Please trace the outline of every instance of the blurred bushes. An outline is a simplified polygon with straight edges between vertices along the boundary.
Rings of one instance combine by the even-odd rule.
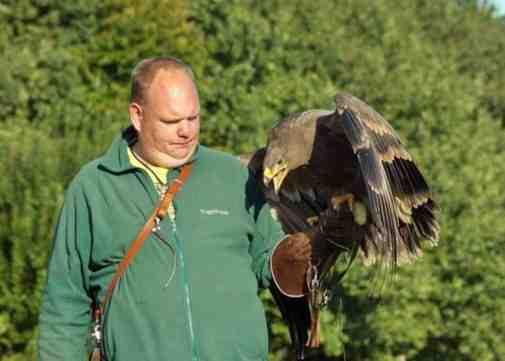
[[[253,150],[264,143],[267,129],[283,115],[308,108],[332,108],[332,96],[338,91],[350,91],[378,109],[397,128],[429,180],[441,205],[442,237],[438,248],[429,251],[419,263],[401,269],[397,279],[382,290],[378,300],[367,270],[358,265],[353,267],[323,318],[323,348],[310,354],[314,359],[398,361],[403,360],[500,360],[505,358],[505,291],[502,281],[505,269],[505,224],[502,220],[505,209],[505,50],[504,23],[488,8],[476,6],[474,1],[433,2],[418,0],[400,3],[390,0],[291,1],[213,0],[184,1],[90,0],[5,0],[0,3],[0,171],[0,360],[33,360],[38,307],[45,280],[45,266],[50,247],[51,229],[65,186],[81,165],[104,151],[118,130],[128,124],[127,107],[129,71],[143,57],[171,54],[193,65],[202,99],[202,142],[235,153]],[[272,359],[281,360],[287,356],[288,334],[269,298],[265,296],[270,318]]]

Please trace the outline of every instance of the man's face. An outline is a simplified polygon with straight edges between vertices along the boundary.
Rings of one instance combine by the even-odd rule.
[[[155,76],[146,94],[144,104],[131,103],[129,109],[132,122],[138,133],[138,142],[135,147],[142,157],[154,165],[166,167],[177,167],[187,162],[192,155],[198,143],[200,124],[199,112],[200,108],[198,94],[191,78],[182,71],[174,71],[160,70]]]

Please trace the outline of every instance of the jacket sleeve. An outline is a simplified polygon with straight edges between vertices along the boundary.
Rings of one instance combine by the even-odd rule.
[[[270,266],[270,259],[276,245],[286,236],[279,221],[276,218],[271,208],[264,198],[263,194],[257,185],[255,180],[250,179],[248,186],[248,203],[250,204],[249,211],[254,221],[255,229],[249,248],[249,252],[253,260],[252,267],[261,287],[269,287],[272,281],[272,276]]]
[[[42,300],[39,322],[38,361],[77,360],[83,360],[86,353],[86,341],[87,333],[90,322],[90,305],[91,299],[88,292],[90,245],[91,241],[89,216],[84,194],[81,188],[74,184],[66,193],[64,204],[60,212],[54,235],[53,246],[49,260],[47,281]]]

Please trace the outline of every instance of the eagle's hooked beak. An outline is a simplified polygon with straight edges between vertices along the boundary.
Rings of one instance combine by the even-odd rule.
[[[271,168],[265,168],[263,172],[263,181],[266,187],[273,180],[275,194],[278,194],[280,188],[284,180],[288,173],[288,168],[285,162],[280,161]]]

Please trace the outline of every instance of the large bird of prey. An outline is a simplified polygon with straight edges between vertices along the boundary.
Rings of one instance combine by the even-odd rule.
[[[313,253],[307,277],[307,293],[302,297],[294,298],[284,294],[273,285],[270,289],[290,330],[290,334],[299,359],[303,359],[304,348],[319,346],[319,312],[325,302],[326,290],[334,286],[331,282],[339,282],[332,269],[340,255],[347,252],[351,258],[360,253],[365,263],[383,265],[392,270],[399,264],[412,261],[419,256],[424,245],[436,245],[439,235],[439,226],[435,216],[436,205],[424,178],[394,130],[381,115],[361,100],[349,94],[336,94],[336,111],[311,110],[288,116],[270,130],[267,146],[255,152],[251,157],[244,159],[255,176],[273,210],[287,233],[306,232],[311,234]]]

